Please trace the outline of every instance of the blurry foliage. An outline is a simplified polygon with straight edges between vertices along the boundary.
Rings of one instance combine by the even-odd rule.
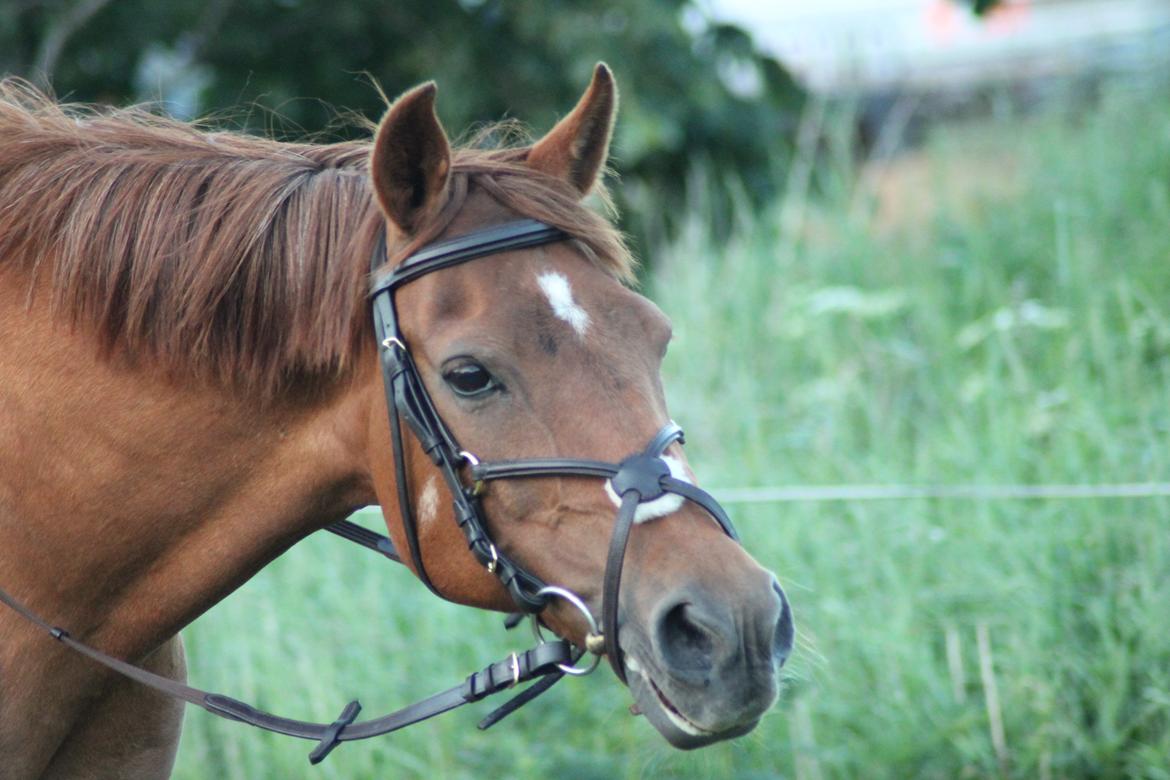
[[[637,233],[658,233],[685,206],[688,174],[698,163],[721,194],[706,205],[716,220],[727,224],[735,206],[766,203],[781,179],[804,96],[778,61],[761,55],[744,29],[709,20],[694,0],[345,0],[167,0],[6,0],[0,6],[0,69],[38,79],[46,72],[56,94],[66,99],[118,104],[162,96],[168,110],[182,116],[243,106],[248,113],[237,120],[248,128],[291,138],[329,128],[329,138],[358,132],[337,125],[337,109],[352,109],[375,119],[384,108],[371,77],[391,96],[430,78],[440,85],[439,111],[449,129],[457,134],[473,123],[514,116],[542,132],[576,103],[597,60],[608,61],[618,78],[623,97],[613,162],[627,186],[620,193],[632,217],[625,225]]]
[[[975,14],[981,16],[989,12],[1002,4],[1000,0],[971,0],[973,10]]]

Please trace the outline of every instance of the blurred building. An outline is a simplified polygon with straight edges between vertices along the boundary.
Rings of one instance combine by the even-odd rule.
[[[1112,74],[1138,79],[1165,78],[1170,67],[1170,0],[1006,0],[980,19],[971,12],[971,0],[820,0],[806,3],[786,0],[711,0],[710,13],[750,29],[760,47],[782,60],[810,90],[823,94],[944,91],[1015,82]]]

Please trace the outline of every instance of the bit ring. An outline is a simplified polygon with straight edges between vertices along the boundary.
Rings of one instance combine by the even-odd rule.
[[[577,595],[566,589],[558,586],[546,586],[537,591],[537,596],[557,596],[567,601],[579,611],[586,619],[589,629],[588,634],[599,635],[599,630],[596,620],[584,603]],[[590,665],[586,667],[571,666],[563,664],[557,664],[558,668],[566,674],[573,676],[584,676],[595,670],[600,662],[601,656],[595,654]],[[539,617],[535,613],[532,617],[533,632],[538,641],[544,643],[548,641],[543,634],[540,625]]]

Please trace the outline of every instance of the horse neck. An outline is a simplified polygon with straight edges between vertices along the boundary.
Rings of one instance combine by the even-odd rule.
[[[166,639],[301,537],[373,498],[364,469],[368,384],[352,381],[322,394],[320,401],[260,409],[215,387],[190,387],[92,355],[82,335],[59,324],[38,308],[31,308],[0,281],[0,444],[0,585],[22,598],[48,618],[112,652],[134,657]]]

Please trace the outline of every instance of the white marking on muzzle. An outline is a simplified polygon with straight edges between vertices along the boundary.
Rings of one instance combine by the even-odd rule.
[[[547,271],[538,275],[538,284],[546,296],[555,315],[570,325],[579,336],[584,337],[590,323],[590,318],[587,312],[574,301],[568,279],[562,274],[557,272]]]
[[[671,493],[667,493],[652,501],[640,504],[635,511],[634,522],[640,523],[666,516],[678,510],[684,503],[684,497]],[[662,455],[662,460],[666,462],[673,477],[681,481],[693,484],[681,462],[672,456]],[[621,499],[613,488],[611,480],[607,480],[604,486],[607,494],[616,507],[620,507]]]

